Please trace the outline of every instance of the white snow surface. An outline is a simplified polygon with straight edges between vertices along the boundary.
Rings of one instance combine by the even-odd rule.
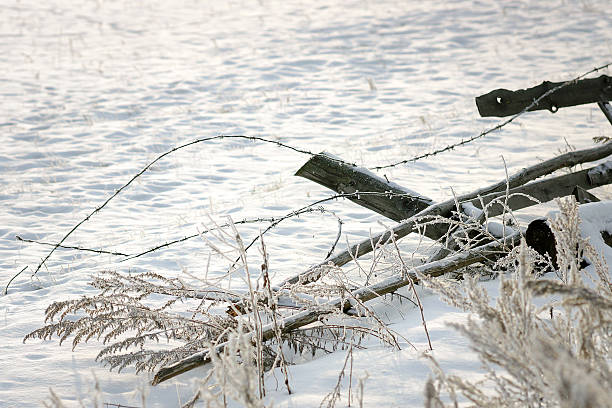
[[[591,203],[581,205],[579,210],[581,233],[583,237],[589,237],[589,242],[594,246],[607,262],[608,267],[612,267],[612,248],[605,243],[601,233],[603,231],[612,234],[612,201],[599,202]]]
[[[151,376],[110,372],[93,360],[101,345],[94,341],[71,350],[69,341],[60,347],[57,340],[21,342],[26,334],[43,325],[45,307],[56,301],[97,293],[88,285],[93,275],[102,270],[126,272],[153,271],[167,276],[204,275],[209,249],[199,238],[121,263],[122,257],[58,249],[34,277],[32,272],[51,247],[17,241],[16,236],[54,243],[159,154],[196,138],[232,133],[264,137],[316,153],[325,150],[366,168],[396,162],[456,143],[500,122],[496,118],[479,118],[473,97],[497,88],[518,89],[538,85],[542,80],[563,81],[612,60],[612,13],[609,0],[479,1],[373,1],[231,0],[227,1],[1,0],[0,5],[0,279],[3,288],[15,274],[28,265],[0,298],[0,407],[39,407],[51,388],[70,404],[90,401],[95,376],[101,385],[103,402],[140,406],[139,391],[144,391],[149,408],[177,406],[192,395],[192,383],[203,371],[196,370],[153,388],[148,385]],[[134,253],[204,230],[209,214],[219,222],[285,214],[333,193],[293,174],[309,157],[275,145],[238,139],[222,139],[187,147],[162,159],[68,238],[67,245]],[[554,115],[546,111],[532,112],[482,139],[436,156],[376,173],[437,201],[496,182],[511,173],[573,147],[592,147],[592,136],[612,136],[612,128],[595,104],[561,109]],[[353,394],[366,372],[364,406],[422,406],[422,390],[430,370],[419,355],[427,346],[418,311],[405,304],[403,310],[387,309],[387,322],[417,347],[395,352],[378,345],[354,352]],[[321,261],[336,238],[338,221],[330,215],[310,214],[285,221],[265,236],[276,283]],[[291,367],[292,396],[268,378],[268,401],[278,407],[316,407],[335,385],[346,354],[341,351]],[[433,294],[422,294],[435,356],[444,368],[471,378],[479,374],[479,364],[465,340],[445,324],[465,321],[466,314],[442,304]],[[324,204],[344,221],[341,245],[363,239],[393,223],[344,199]],[[238,225],[245,241],[254,238],[267,223]],[[554,207],[533,207],[519,214],[521,224]],[[401,247],[408,255],[417,248],[417,238],[406,238]],[[212,262],[209,274],[222,273],[228,265]],[[601,198],[610,199],[609,187],[592,191]],[[340,406],[345,406],[348,383],[345,378]],[[256,248],[251,249],[252,263],[261,262]],[[495,293],[496,281],[486,285]]]

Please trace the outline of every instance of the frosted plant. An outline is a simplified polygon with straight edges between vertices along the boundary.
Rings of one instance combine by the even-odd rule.
[[[560,215],[550,223],[556,239],[561,280],[539,279],[532,273],[533,253],[524,243],[510,255],[516,261],[510,277],[501,276],[499,295],[492,307],[486,289],[481,288],[476,277],[467,278],[462,285],[443,279],[421,276],[422,281],[441,295],[448,303],[473,313],[466,325],[452,325],[468,338],[483,364],[486,374],[481,382],[472,382],[455,375],[445,373],[433,362],[434,378],[427,382],[425,389],[425,407],[457,407],[458,394],[478,407],[603,407],[612,405],[612,372],[609,364],[612,347],[612,290],[607,266],[602,258],[588,242],[579,235],[578,205],[572,200],[559,201]],[[582,256],[586,256],[593,266],[588,272],[580,269]],[[544,306],[536,307],[533,301],[536,296],[544,297]],[[446,405],[440,395],[447,392],[452,403]]]
[[[258,351],[256,346],[246,331],[242,327],[240,323],[238,328],[229,335],[228,345],[220,353],[212,352],[211,357],[213,367],[209,375],[200,382],[200,390],[188,406],[192,405],[198,400],[204,401],[207,406],[213,408],[226,406],[227,400],[232,400],[248,408],[264,408],[264,404],[260,393]],[[214,345],[210,344],[210,350],[214,349]]]
[[[299,279],[295,284],[273,289],[270,282],[268,257],[262,235],[258,239],[261,257],[260,268],[253,268],[247,261],[247,248],[230,218],[227,230],[215,224],[204,229],[209,233],[202,237],[212,252],[230,265],[225,275],[209,280],[190,277],[197,282],[189,284],[178,278],[169,278],[153,273],[131,274],[104,271],[91,284],[100,291],[97,295],[53,303],[46,311],[47,325],[27,335],[26,339],[59,337],[60,343],[71,338],[73,347],[93,339],[100,340],[104,345],[98,356],[99,360],[119,370],[133,365],[137,371],[156,369],[163,365],[167,372],[181,366],[182,360],[197,353],[213,364],[192,402],[204,401],[212,407],[228,398],[249,406],[257,406],[265,396],[265,373],[278,366],[289,394],[288,365],[292,363],[290,349],[303,361],[305,354],[327,353],[339,349],[362,348],[364,338],[375,337],[388,346],[400,349],[400,339],[413,347],[410,342],[391,330],[366,301],[377,297],[362,297],[364,285],[359,278],[370,284],[388,275],[407,277],[410,270],[394,238],[379,248],[367,269],[358,264],[356,273],[331,265],[320,266],[319,280]],[[496,238],[475,219],[426,219],[452,225],[457,229],[455,250],[461,251]],[[424,313],[415,289],[408,296],[396,294],[390,298],[407,299],[419,306],[424,328],[427,333]],[[340,393],[336,390],[329,401],[334,404]],[[302,320],[287,324],[293,318]]]
[[[94,374],[94,380],[93,389],[90,390],[88,397],[89,401],[86,402],[79,398],[79,404],[81,407],[90,406],[94,408],[120,407],[122,405],[110,403],[104,403],[102,400],[102,391],[99,383]],[[46,408],[67,408],[68,405],[58,396],[52,388],[49,388],[49,394],[46,401],[41,401]],[[142,395],[142,408],[146,407],[145,399]]]
[[[100,290],[99,294],[66,301],[53,302],[46,310],[46,321],[51,323],[27,335],[23,341],[34,338],[49,339],[56,335],[60,340],[60,344],[72,336],[73,349],[80,343],[95,339],[101,340],[104,346],[96,358],[119,371],[130,365],[134,365],[137,371],[150,370],[159,365],[166,364],[188,356],[204,347],[210,342],[224,339],[226,327],[237,327],[236,319],[230,316],[212,313],[197,305],[201,303],[196,290],[177,279],[171,279],[152,273],[128,275],[107,271],[94,278],[92,285]],[[181,301],[195,300],[196,310],[190,314],[185,312],[185,308]],[[154,347],[162,340],[168,341],[171,348]],[[151,299],[159,299],[161,294],[165,298],[159,305]]]
[[[59,396],[52,390],[54,389],[50,389],[49,392],[49,396],[47,401],[43,401],[43,405],[47,408],[65,408],[66,406]]]
[[[298,283],[280,294],[270,284],[268,256],[263,238],[259,237],[261,261],[260,271],[251,271],[242,239],[230,220],[230,231],[225,231],[217,226],[207,229],[212,238],[204,238],[210,249],[231,265],[225,276],[189,284],[178,278],[169,278],[153,273],[128,274],[106,271],[96,276],[91,284],[100,293],[69,300],[55,302],[46,309],[46,325],[27,335],[24,341],[36,338],[49,339],[55,336],[62,342],[71,339],[73,349],[81,343],[96,339],[104,345],[96,359],[120,371],[131,366],[138,372],[170,365],[203,350],[208,350],[212,366],[191,402],[202,401],[213,408],[229,398],[246,406],[261,406],[265,393],[265,373],[279,366],[287,391],[291,393],[288,374],[291,352],[303,361],[305,355],[330,352],[350,347],[362,348],[362,341],[369,337],[377,338],[383,343],[399,349],[397,334],[390,330],[371,308],[351,295],[355,285],[341,268],[328,267],[323,281],[309,284]],[[285,330],[283,319],[298,310],[321,309],[330,298],[341,298],[351,306],[349,310],[330,307],[313,327]],[[238,276],[246,290],[230,289]]]

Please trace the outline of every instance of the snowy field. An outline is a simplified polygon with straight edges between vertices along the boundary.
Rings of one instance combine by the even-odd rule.
[[[210,250],[201,239],[193,239],[122,263],[123,257],[58,249],[35,276],[32,272],[51,247],[17,241],[16,236],[54,243],[159,154],[195,138],[228,134],[263,137],[313,152],[327,151],[366,168],[395,162],[450,145],[499,123],[497,119],[480,119],[473,98],[498,87],[517,89],[538,85],[542,80],[563,81],[612,61],[612,11],[609,0],[509,1],[336,1],[262,0],[226,1],[0,0],[0,281],[2,289],[15,274],[28,265],[0,298],[0,407],[39,407],[52,387],[69,405],[90,398],[96,377],[105,403],[141,406],[140,394],[145,393],[148,407],[176,407],[191,396],[193,380],[204,373],[199,369],[152,388],[149,374],[113,373],[94,361],[100,345],[94,341],[71,350],[70,340],[60,347],[57,340],[21,342],[25,335],[44,324],[44,311],[51,302],[96,293],[87,283],[98,271],[153,271],[166,276],[203,275]],[[238,139],[227,139],[193,145],[163,159],[69,237],[65,244],[132,254],[197,232],[214,220],[278,217],[333,193],[325,188],[292,174],[310,157],[275,145]],[[594,104],[528,114],[502,129],[470,144],[430,158],[377,172],[438,202],[464,192],[504,179],[504,161],[510,173],[568,150],[593,146],[592,137],[612,135],[612,127]],[[429,367],[418,355],[428,347],[417,310],[408,306],[388,316],[391,325],[418,348],[393,352],[373,342],[371,348],[354,352],[353,381],[365,378],[364,406],[421,406]],[[308,214],[284,222],[265,236],[275,283],[321,261],[336,238],[338,221],[330,215]],[[292,396],[268,379],[268,401],[279,407],[316,407],[335,385],[347,353],[341,351],[290,368]],[[469,377],[477,375],[480,365],[465,340],[445,324],[464,321],[467,315],[440,302],[434,295],[425,295],[423,301],[435,355],[445,369]],[[324,204],[344,221],[341,245],[357,242],[393,222],[345,200]],[[245,240],[253,239],[268,223],[238,225]],[[521,223],[548,212],[550,206],[520,212]],[[610,187],[593,191],[602,198],[612,198]],[[417,240],[412,238],[403,240],[408,256]],[[487,282],[493,293],[498,283]]]

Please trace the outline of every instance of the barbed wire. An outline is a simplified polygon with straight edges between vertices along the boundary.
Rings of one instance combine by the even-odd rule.
[[[299,153],[314,156],[317,154],[307,150],[289,145],[278,141],[255,136],[239,135],[219,135],[203,138],[199,138],[192,141],[175,147],[161,154],[148,164],[131,178],[130,180],[118,189],[99,206],[93,210],[64,235],[60,241],[53,245],[53,247],[41,261],[37,266],[32,275],[37,273],[51,256],[57,248],[63,247],[63,243],[84,223],[107,206],[111,201],[156,163],[165,157],[177,151],[193,145],[209,141],[224,139],[243,139],[273,144]],[[459,142],[449,145],[437,150],[394,163],[378,166],[370,167],[369,170],[379,170],[393,167],[434,156],[467,144],[479,139],[496,130],[498,130],[507,125],[536,105],[544,98],[564,87],[574,83],[588,75],[609,67],[612,63],[610,62],[582,74],[571,80],[551,89],[538,98],[522,111],[494,127],[467,139],[463,139]],[[347,162],[338,158],[330,158],[339,162],[355,166],[355,164]],[[19,274],[28,267],[17,273]]]
[[[48,254],[43,258],[34,271],[33,276],[37,273],[49,258],[64,242],[74,232],[84,223],[97,213],[107,206],[110,201],[111,201],[156,163],[165,157],[177,151],[196,144],[214,140],[230,138],[235,139],[244,139],[264,142],[274,144],[304,154],[314,155],[314,153],[285,144],[281,142],[254,136],[238,135],[219,135],[210,137],[196,139],[190,142],[177,146],[163,153],[149,163],[141,170],[137,173],[126,183],[118,189],[102,204],[97,207],[65,234],[59,242],[55,244]]]
[[[369,167],[370,170],[379,170],[394,167],[399,165],[417,161],[426,158],[431,157],[467,144],[479,139],[495,131],[500,129],[509,124],[527,112],[532,108],[536,106],[544,99],[553,93],[565,87],[575,83],[579,80],[591,74],[607,68],[612,64],[611,62],[595,68],[557,86],[547,91],[539,97],[534,100],[531,104],[518,113],[512,116],[508,119],[500,123],[493,127],[467,139],[463,139],[459,142],[449,145],[431,152],[416,156],[410,159],[403,160],[395,163],[379,166]]]
[[[305,207],[304,209],[297,210],[283,216],[279,217],[258,218],[235,221],[231,223],[227,223],[220,225],[216,228],[210,228],[188,236],[159,245],[142,252],[136,254],[130,255],[126,258],[121,260],[120,262],[124,262],[131,259],[137,258],[156,251],[200,236],[217,229],[230,227],[232,223],[235,225],[240,224],[244,224],[264,222],[270,222],[271,226],[266,229],[262,234],[262,235],[281,222],[289,218],[311,212],[319,212],[324,213],[329,211],[322,207],[318,208],[313,208]],[[245,250],[252,246],[255,240],[245,249]]]
[[[233,221],[234,225],[268,222],[272,224],[262,232],[262,235],[266,233],[284,220],[308,213],[316,212],[336,214],[319,205],[320,204],[342,198],[353,198],[358,199],[362,196],[383,196],[389,198],[418,198],[418,196],[388,191],[390,192],[360,192],[335,194],[311,203],[299,209],[290,212],[280,217],[262,217]],[[118,262],[123,262],[146,255],[164,248],[168,247],[193,239],[218,228],[226,228],[230,226],[230,223],[224,223],[215,228],[207,229],[194,234],[160,244],[141,252],[131,254],[118,251],[114,251],[74,246],[60,245],[59,248],[125,257]],[[16,236],[16,239],[25,242],[48,246],[54,246],[57,244],[29,239]],[[250,248],[257,240],[257,238],[246,247],[246,249]]]
[[[90,252],[101,254],[107,254],[117,256],[129,256],[129,254],[124,254],[126,253],[105,250],[101,250],[90,248],[76,246],[62,245],[57,246],[63,249],[70,249],[79,251]],[[24,238],[16,234],[15,238],[19,241],[30,243],[33,243],[45,246],[56,246],[56,243],[52,243]]]

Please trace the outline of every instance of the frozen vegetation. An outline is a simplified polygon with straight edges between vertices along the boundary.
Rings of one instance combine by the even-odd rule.
[[[473,98],[496,88],[520,89],[551,81],[566,81],[612,60],[612,13],[607,0],[518,2],[478,1],[167,1],[0,1],[1,130],[0,167],[0,407],[60,406],[139,407],[195,406],[304,407],[332,406],[399,407],[484,406],[609,407],[612,385],[610,362],[612,306],[610,271],[612,252],[600,231],[612,232],[611,187],[592,190],[603,202],[582,205],[566,200],[531,207],[493,219],[485,235],[520,241],[509,233],[548,213],[559,251],[556,270],[523,245],[516,245],[507,257],[472,265],[443,278],[418,275],[421,285],[407,284],[436,248],[433,242],[413,233],[343,267],[324,267],[324,279],[279,292],[277,284],[322,262],[332,247],[336,253],[393,227],[396,223],[345,199],[329,200],[289,217],[295,211],[334,193],[293,173],[314,153],[325,151],[439,203],[502,180],[522,169],[571,151],[596,147],[594,139],[612,138],[612,128],[595,104],[529,113],[469,144],[393,167],[374,169],[439,150],[480,134],[502,121],[478,116]],[[208,347],[217,348],[209,363],[152,386],[157,369]],[[291,332],[282,323],[288,306],[300,304],[317,325]],[[160,155],[197,138],[245,134],[248,138],[216,138],[182,148],[157,161],[99,211],[93,211]],[[405,285],[395,294],[372,300],[363,286],[401,277]],[[93,214],[41,265],[51,248],[89,214]],[[237,296],[230,308],[209,298]],[[477,229],[471,221],[462,219],[460,228]],[[443,267],[467,254],[439,261]],[[612,73],[607,68],[590,76]],[[468,239],[463,249],[477,245]]]

